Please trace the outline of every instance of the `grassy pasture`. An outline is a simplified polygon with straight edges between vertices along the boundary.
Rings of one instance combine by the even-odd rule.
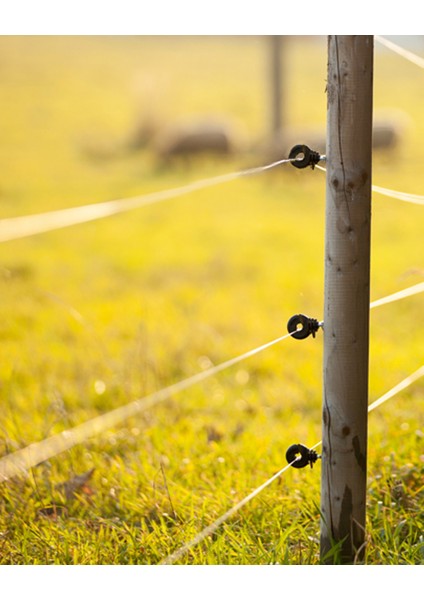
[[[286,166],[265,174],[238,180],[106,219],[0,245],[0,396],[0,455],[4,455],[196,373],[284,334],[288,318],[299,311],[321,319],[323,307],[323,271],[325,176],[318,171],[299,171]],[[287,446],[298,441],[312,445],[321,439],[322,339],[320,334],[301,343],[290,339],[249,360],[32,469],[27,476],[0,485],[0,564],[156,564],[284,466]],[[123,149],[140,118],[147,115],[163,124],[194,114],[224,114],[240,122],[252,147],[268,133],[266,45],[264,38],[59,37],[0,37],[1,172],[0,201],[2,217],[11,217],[162,190],[202,178],[264,163],[263,157],[252,152],[229,158],[205,158],[164,168],[148,146],[132,153]],[[368,520],[366,562],[370,564],[422,564],[424,560],[424,460],[423,385],[420,381],[370,415]],[[188,553],[182,564],[319,564],[319,523],[320,463],[312,470],[290,470],[208,540]],[[424,76],[416,66],[375,47],[375,109],[398,108],[411,120],[399,147],[374,153],[374,184],[409,192],[423,193],[424,117],[421,106]],[[379,298],[423,280],[422,207],[374,195],[371,299]],[[371,312],[370,399],[378,397],[422,365],[422,297],[416,296]],[[292,127],[325,126],[326,39],[292,38],[287,48],[287,118]],[[74,476],[94,470],[89,480],[71,498],[63,485]]]

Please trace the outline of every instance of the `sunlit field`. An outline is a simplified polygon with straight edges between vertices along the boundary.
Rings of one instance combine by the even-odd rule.
[[[287,319],[299,312],[321,320],[323,311],[325,174],[315,169],[297,170],[286,164],[267,172],[242,178],[103,219],[0,244],[0,455],[5,455],[147,395],[286,334]],[[12,37],[0,37],[0,197],[1,219],[116,199],[178,187],[197,180],[265,164],[274,159],[265,148],[271,129],[270,105],[269,40],[263,37]],[[322,331],[313,339],[288,339],[30,469],[28,473],[0,484],[0,564],[30,564],[158,564],[284,466],[286,449],[295,442],[311,446],[321,439]],[[367,564],[422,564],[424,560],[424,381],[420,380],[369,415]],[[178,564],[209,565],[319,564],[320,462],[311,469],[291,469],[180,560]],[[374,150],[373,184],[424,195],[424,115],[422,107],[424,71],[375,43],[375,118],[389,110],[402,132],[395,147]],[[423,207],[373,195],[371,297],[372,301],[423,281]],[[375,400],[422,365],[423,294],[372,310],[370,353],[370,401]],[[284,123],[307,144],[307,130],[325,132],[327,48],[325,37],[289,37],[283,51]],[[164,161],[156,152],[155,136],[176,122],[202,117],[224,118],[236,127],[239,144],[237,152]]]

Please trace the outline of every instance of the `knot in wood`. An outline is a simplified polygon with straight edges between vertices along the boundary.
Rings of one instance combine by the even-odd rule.
[[[347,169],[339,168],[332,171],[329,181],[332,188],[338,193],[348,193],[350,196],[361,189],[369,180],[368,174],[364,169],[356,168],[350,168],[347,176],[346,173]]]

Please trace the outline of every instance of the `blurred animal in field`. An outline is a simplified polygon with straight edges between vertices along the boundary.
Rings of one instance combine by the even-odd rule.
[[[240,131],[230,120],[216,117],[202,117],[175,123],[160,129],[157,134],[152,140],[152,149],[161,161],[166,162],[178,157],[187,158],[194,156],[210,154],[222,156],[233,154],[242,150],[244,145]]]
[[[387,149],[389,150],[397,148],[403,140],[406,134],[408,129],[412,124],[411,118],[403,111],[398,109],[381,109],[375,111],[373,123],[373,149]]]
[[[82,145],[85,155],[93,159],[117,158],[126,154],[144,150],[150,151],[161,163],[166,164],[178,158],[187,160],[193,157],[202,155],[227,156],[237,153],[245,149],[244,138],[239,127],[227,118],[211,116],[213,117],[195,117],[165,124],[161,123],[157,120],[146,118],[138,122],[129,134],[120,140],[105,139],[101,136],[86,137]]]

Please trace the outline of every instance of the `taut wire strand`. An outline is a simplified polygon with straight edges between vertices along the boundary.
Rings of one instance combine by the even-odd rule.
[[[272,169],[283,164],[292,162],[297,159],[282,159],[266,165],[199,180],[180,187],[141,195],[130,198],[124,198],[37,214],[10,218],[0,220],[0,242],[5,242],[55,230],[111,216],[120,213],[187,194],[194,191],[231,181],[237,178],[253,175]]]
[[[372,309],[385,304],[400,300],[405,298],[419,293],[424,292],[424,282],[422,282],[405,289],[375,301],[371,302],[370,307]]]
[[[247,496],[211,524],[204,529],[191,540],[185,544],[173,553],[169,555],[158,564],[162,565],[170,565],[181,559],[189,550],[213,533],[226,521],[230,518],[251,500],[255,497],[290,468],[297,459],[295,459],[262,484]],[[376,408],[408,387],[417,380],[424,375],[424,365],[417,370],[374,402],[368,408],[368,414]],[[322,444],[322,439],[311,448],[311,451]]]
[[[409,386],[421,377],[424,376],[424,365],[423,365],[413,373],[378,399],[368,406],[368,413],[372,412],[376,408]]]
[[[59,454],[92,437],[112,428],[123,421],[143,411],[152,407],[178,393],[248,358],[253,356],[270,347],[292,336],[293,332],[273,340],[236,357],[217,365],[140,399],[131,402],[123,406],[98,416],[72,428],[21,449],[0,459],[0,483],[25,472],[40,463]]]
[[[407,50],[384,37],[379,35],[374,35],[375,39],[381,44],[403,57],[409,61],[413,63],[422,68],[424,68],[424,58],[423,58],[408,50]]]
[[[389,189],[380,186],[374,185],[372,187],[373,192],[397,199],[407,202],[416,204],[420,205],[424,205],[424,196],[422,195],[407,193]]]
[[[289,469],[296,459],[275,474],[264,483],[257,488],[242,500],[231,508],[224,514],[211,524],[204,529],[190,541],[179,549],[164,559],[160,564],[163,565],[169,565],[174,563],[181,558],[193,547],[215,532],[222,524],[230,518],[251,500]]]

